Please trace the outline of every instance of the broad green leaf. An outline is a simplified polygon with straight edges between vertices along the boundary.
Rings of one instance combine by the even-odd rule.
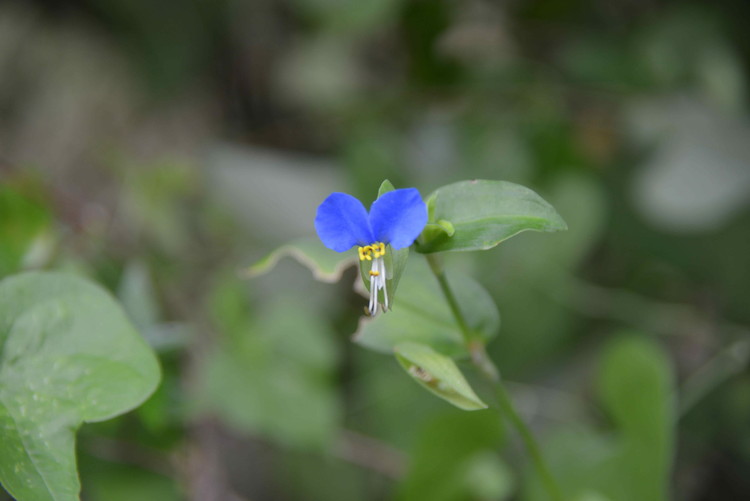
[[[435,351],[426,345],[410,342],[397,344],[394,349],[398,361],[410,376],[424,388],[459,408],[466,410],[480,410],[488,407],[473,391],[455,363],[452,359]]]
[[[442,353],[452,356],[465,356],[467,352],[463,340],[463,336],[453,316],[436,279],[422,258],[410,260],[409,271],[404,275],[401,285],[398,302],[391,311],[373,318],[362,318],[354,337],[354,341],[368,348],[387,353],[391,352],[394,346],[402,342],[411,341],[428,345]],[[500,325],[500,316],[495,303],[483,287],[470,277],[462,274],[448,272],[447,278],[470,328],[478,337],[486,342],[496,334]]]
[[[339,280],[344,270],[357,262],[356,252],[352,250],[342,253],[337,253],[327,248],[316,238],[302,238],[281,246],[247,269],[245,275],[250,278],[264,274],[272,270],[281,258],[288,256],[293,258],[306,267],[312,272],[315,279],[322,282],[333,283]]]
[[[441,187],[431,194],[427,202],[429,214],[428,226],[417,243],[417,251],[424,253],[447,251],[466,251],[490,249],[505,240],[521,232],[529,230],[549,232],[565,230],[567,225],[551,205],[530,189],[510,182],[483,180],[472,180],[459,182]]]
[[[59,273],[35,272],[12,276],[0,282],[0,481],[13,496],[24,501],[58,501],[77,500],[80,487],[75,462],[75,431],[84,422],[103,421],[137,407],[153,392],[160,379],[158,362],[152,352],[131,325],[120,307],[103,289],[81,278]]]
[[[389,244],[384,258],[387,273],[386,282],[386,291],[388,298],[389,309],[393,308],[395,294],[407,263],[409,254],[409,248],[394,250]],[[360,274],[363,283],[368,291],[370,290],[370,279],[371,261],[360,261]],[[384,180],[381,185],[378,192],[378,197],[386,193],[395,189],[390,180]],[[382,305],[385,301],[382,290],[379,293],[379,300]]]

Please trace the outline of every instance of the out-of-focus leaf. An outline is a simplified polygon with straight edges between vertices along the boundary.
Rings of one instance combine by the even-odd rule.
[[[580,175],[559,175],[548,188],[549,200],[566,219],[575,222],[568,231],[556,235],[532,234],[504,243],[496,252],[473,254],[474,270],[481,270],[481,279],[503,311],[503,343],[491,347],[491,357],[507,373],[532,370],[536,366],[541,366],[575,335],[575,314],[564,304],[576,301],[569,273],[581,264],[600,240],[609,212],[604,191],[594,178]]]
[[[668,361],[663,353],[654,342],[640,336],[629,335],[610,342],[604,351],[598,382],[599,398],[613,420],[614,430],[606,433],[586,427],[565,430],[544,440],[545,452],[554,475],[559,480],[563,491],[569,499],[600,499],[614,501],[646,500],[653,501],[669,499],[668,489],[673,451],[674,419],[672,396],[672,379]],[[548,498],[535,476],[530,475],[526,500],[541,501]]]
[[[523,231],[529,230],[550,232],[566,230],[567,226],[555,209],[532,190],[517,184],[501,181],[474,180],[459,182],[442,187],[433,192],[428,199],[429,222],[445,228],[450,226],[454,231],[450,237],[448,231],[437,232],[431,231],[417,241],[417,251],[425,253],[447,251],[459,251],[486,250]]]
[[[266,310],[256,319],[234,317],[221,322],[222,331],[228,334],[206,361],[201,374],[201,382],[195,405],[199,413],[216,413],[229,424],[241,430],[264,435],[283,443],[301,447],[324,447],[332,438],[338,421],[339,407],[332,383],[336,360],[336,349],[328,335],[328,329],[319,315],[302,303],[285,300]]]
[[[612,499],[598,492],[594,491],[585,491],[574,498],[574,501],[610,501]]]
[[[514,486],[513,475],[508,467],[496,453],[489,451],[484,451],[476,454],[468,459],[460,471],[463,473],[465,489],[477,499],[505,500],[511,496]]]
[[[0,243],[0,277],[7,275],[21,269],[28,254],[37,251],[45,255],[49,253],[34,248],[40,245],[49,250],[50,243],[45,236],[50,227],[51,216],[48,208],[36,197],[30,196],[26,193],[28,186],[22,183],[5,182],[0,185]]]
[[[103,289],[80,278],[63,274],[34,272],[10,277],[0,283],[0,480],[11,494],[24,501],[77,500],[80,487],[75,464],[75,431],[81,423],[106,420],[140,405],[154,390],[159,381],[159,366],[154,355],[130,324],[122,310]]]
[[[349,34],[353,36],[361,36],[368,31],[382,26],[390,21],[399,11],[402,0],[375,0],[364,3],[354,0],[348,0],[332,2],[328,0],[294,0],[294,4],[321,24],[322,28],[342,36]]]
[[[118,288],[117,295],[125,311],[151,347],[160,352],[172,350],[185,346],[190,337],[187,326],[179,323],[160,323],[161,316],[155,290],[148,269],[142,261],[132,261],[126,266]]]
[[[627,496],[624,492],[619,498],[657,501],[667,499],[674,441],[674,403],[672,397],[672,379],[669,363],[664,354],[652,341],[637,337],[629,337],[616,340],[607,348],[603,358],[599,389],[601,399],[621,433],[623,442],[619,465],[621,478],[627,479]]]
[[[421,430],[415,447],[411,452],[411,465],[397,495],[398,501],[420,501],[426,499],[433,501],[458,501],[468,499],[487,499],[504,500],[513,484],[510,473],[495,452],[502,445],[504,437],[502,422],[495,413],[462,413],[452,410],[443,414],[438,414],[431,418]]]
[[[128,465],[108,463],[98,459],[88,461],[82,460],[81,469],[81,474],[83,482],[84,499],[92,501],[121,501],[144,500],[177,501],[181,499],[176,481],[165,476]]]
[[[433,350],[430,346],[410,342],[397,344],[394,348],[397,360],[410,376],[417,382],[429,391],[464,410],[480,410],[488,407],[473,391],[455,363],[452,359]]]
[[[337,253],[327,248],[316,238],[303,238],[287,244],[275,250],[246,270],[246,276],[253,277],[269,272],[278,262],[282,258],[288,256],[293,258],[308,268],[316,279],[322,282],[332,283],[338,281],[346,268],[356,264],[357,260],[356,251],[352,250],[341,253]]]
[[[402,280],[398,302],[394,305],[393,310],[373,318],[362,318],[354,337],[354,341],[366,347],[383,352],[390,352],[397,344],[410,341],[428,345],[444,354],[452,356],[465,356],[466,352],[461,331],[453,316],[436,280],[423,259],[419,258],[410,260],[408,271]],[[500,325],[500,315],[494,302],[483,287],[469,276],[457,273],[448,273],[447,278],[457,299],[469,327],[477,336],[486,342],[496,335]]]
[[[602,492],[606,492],[607,486],[614,491],[619,490],[623,479],[619,477],[617,465],[617,455],[618,447],[616,441],[584,425],[575,427],[566,427],[544,437],[543,445],[545,457],[566,499],[576,500],[580,497],[585,500],[587,496],[598,495],[603,496]],[[530,471],[527,475],[527,485],[522,499],[529,501],[547,501],[549,496],[536,474]],[[614,497],[619,501],[627,498]]]
[[[132,261],[126,266],[118,288],[117,294],[125,311],[136,326],[141,329],[151,326],[158,322],[160,316],[153,286],[148,269],[142,261]]]

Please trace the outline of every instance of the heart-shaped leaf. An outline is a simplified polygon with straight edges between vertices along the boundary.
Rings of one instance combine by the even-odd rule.
[[[408,342],[399,344],[394,349],[397,359],[401,365],[414,380],[429,391],[452,404],[464,410],[478,410],[488,408],[474,392],[453,360],[448,357],[437,352],[428,346],[417,343]]]
[[[160,378],[160,370],[155,356],[131,325],[122,310],[106,291],[84,279],[60,273],[36,272],[12,276],[0,282],[0,481],[12,496],[25,501],[77,501],[80,488],[75,461],[75,432],[82,423],[106,420],[138,406],[155,390]]]
[[[441,187],[431,194],[427,202],[429,218],[427,227],[418,241],[416,250],[423,253],[446,251],[461,251],[486,250],[521,232],[530,230],[549,232],[565,230],[567,226],[561,217],[550,204],[529,188],[509,182],[485,180],[460,181],[459,182]]]

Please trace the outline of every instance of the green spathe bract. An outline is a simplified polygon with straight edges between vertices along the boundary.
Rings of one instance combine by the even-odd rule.
[[[384,258],[387,272],[386,281],[386,291],[387,299],[384,295],[383,290],[379,291],[379,302],[389,304],[389,310],[392,309],[396,293],[401,277],[405,270],[409,254],[409,247],[405,247],[397,250],[389,246]],[[362,281],[368,291],[370,291],[370,280],[369,273],[371,268],[368,261],[359,261],[359,268]],[[378,197],[395,189],[392,183],[386,179],[381,184],[378,191]]]
[[[33,272],[10,277],[0,282],[0,481],[12,496],[25,501],[72,501],[78,499],[80,487],[75,462],[75,431],[84,422],[103,421],[137,407],[155,390],[160,378],[159,365],[153,353],[129,322],[121,308],[106,291],[82,278],[61,273]]]
[[[490,249],[505,240],[521,232],[530,230],[548,232],[567,230],[567,225],[553,207],[532,190],[520,185],[504,181],[473,180],[459,182],[441,187],[431,194],[427,200],[428,212],[428,223],[417,243],[417,251],[424,253],[447,251],[469,251]]]

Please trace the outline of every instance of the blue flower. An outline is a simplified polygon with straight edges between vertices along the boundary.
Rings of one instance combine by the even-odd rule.
[[[369,274],[370,280],[370,296],[369,313],[374,316],[377,312],[378,302],[378,292],[382,289],[385,303],[383,309],[388,309],[386,279],[390,277],[384,259],[389,245],[394,251],[410,246],[420,234],[427,222],[427,208],[416,188],[408,188],[386,192],[372,204],[369,214],[361,202],[353,196],[343,193],[333,193],[326,198],[318,208],[315,220],[315,227],[319,237],[325,246],[337,252],[344,252],[357,245],[360,261],[373,261]]]

